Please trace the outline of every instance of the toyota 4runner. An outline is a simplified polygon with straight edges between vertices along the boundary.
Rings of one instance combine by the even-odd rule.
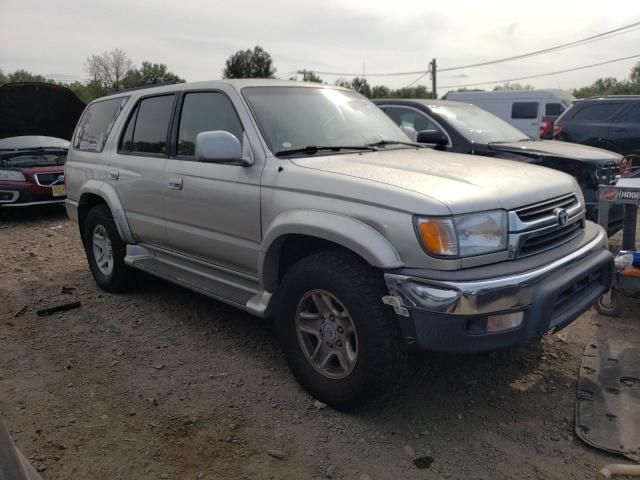
[[[585,220],[584,198],[574,179],[562,172],[515,162],[433,151],[415,144],[378,108],[354,91],[324,85],[264,80],[235,80],[172,85],[120,93],[92,102],[77,124],[66,164],[67,210],[70,217],[77,220],[91,271],[98,285],[108,292],[122,292],[130,285],[131,268],[140,269],[238,307],[260,317],[275,317],[285,356],[296,378],[313,396],[337,409],[350,409],[389,390],[398,378],[407,346],[450,352],[476,352],[528,343],[568,325],[610,287],[613,263],[603,228]]]

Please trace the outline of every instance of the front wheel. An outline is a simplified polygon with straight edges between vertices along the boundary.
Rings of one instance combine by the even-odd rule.
[[[612,288],[610,291],[600,296],[597,301],[595,305],[595,309],[599,313],[603,315],[616,317],[621,315],[623,310],[619,293]]]
[[[299,383],[317,399],[337,409],[349,410],[390,391],[397,384],[404,361],[404,346],[394,314],[381,300],[386,293],[382,276],[358,257],[338,250],[316,254],[301,260],[288,271],[282,283],[277,320],[279,334],[288,364]]]

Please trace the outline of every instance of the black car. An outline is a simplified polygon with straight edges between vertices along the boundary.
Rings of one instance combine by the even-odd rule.
[[[603,96],[605,97],[590,98],[577,101],[555,121],[553,139],[558,140],[583,144],[606,149],[627,156],[640,156],[640,96]]]
[[[575,177],[585,196],[587,219],[597,222],[597,187],[602,184],[609,185],[615,183],[620,176],[625,159],[622,155],[605,150],[581,145],[533,139],[496,116],[472,104],[443,100],[380,99],[374,101],[396,124],[413,135],[418,142],[441,150],[500,158],[525,162],[560,170]],[[619,206],[610,210],[609,235],[622,229],[623,209]]]

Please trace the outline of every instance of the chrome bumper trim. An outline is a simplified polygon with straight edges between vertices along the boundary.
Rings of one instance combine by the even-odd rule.
[[[521,309],[531,304],[534,292],[540,283],[551,274],[575,264],[593,252],[606,248],[607,242],[606,232],[600,226],[597,236],[585,246],[562,258],[534,270],[511,276],[468,282],[450,282],[434,281],[424,278],[413,277],[399,274],[385,273],[384,277],[390,295],[400,299],[400,306],[406,308],[415,308],[436,313],[446,313],[460,315],[484,314]]]
[[[33,202],[21,203],[0,203],[1,207],[5,208],[12,207],[10,208],[26,207],[43,205],[64,204],[64,198],[59,200],[37,201]]]

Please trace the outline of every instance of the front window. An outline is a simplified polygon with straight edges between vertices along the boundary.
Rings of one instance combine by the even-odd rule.
[[[430,106],[431,110],[434,114],[439,115],[443,118],[464,137],[470,141],[483,144],[487,144],[493,142],[505,142],[503,143],[522,141],[531,139],[527,135],[496,116],[476,106],[467,104],[462,104],[458,105],[434,105]]]
[[[248,87],[243,89],[243,93],[251,108],[265,138],[274,154],[312,146],[332,147],[355,146],[363,146],[383,141],[396,142],[409,142],[408,137],[374,104],[356,92],[331,88],[299,87]]]

